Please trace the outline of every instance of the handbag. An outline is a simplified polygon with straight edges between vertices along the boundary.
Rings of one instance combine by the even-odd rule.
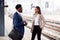
[[[9,33],[9,35],[8,36],[12,39],[19,38],[21,36],[19,32],[14,29]]]

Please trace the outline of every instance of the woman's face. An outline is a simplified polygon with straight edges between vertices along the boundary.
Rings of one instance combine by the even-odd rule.
[[[35,9],[35,13],[38,13],[39,11],[36,7]]]

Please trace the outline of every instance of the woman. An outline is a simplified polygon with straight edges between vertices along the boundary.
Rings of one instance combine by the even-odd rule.
[[[37,36],[38,40],[41,40],[41,36],[42,28],[44,27],[45,23],[44,19],[41,13],[40,7],[38,6],[36,6],[35,9],[35,15],[34,13],[33,17],[34,15],[33,20],[31,31],[32,31],[32,36],[31,40],[35,40],[34,39],[37,33]]]

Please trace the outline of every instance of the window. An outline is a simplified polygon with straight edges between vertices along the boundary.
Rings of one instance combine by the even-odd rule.
[[[45,8],[49,8],[49,3],[47,2],[45,2]]]

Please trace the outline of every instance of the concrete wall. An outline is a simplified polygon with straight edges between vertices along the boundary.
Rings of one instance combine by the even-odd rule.
[[[31,12],[31,13],[34,13],[34,9],[31,9],[32,6],[40,6],[41,7],[41,9],[44,14],[59,14],[60,13],[60,11],[59,11],[60,9],[59,9],[60,8],[60,5],[59,5],[60,4],[60,0],[5,0],[5,4],[7,4],[9,6],[7,10],[8,10],[8,12],[11,12],[12,13],[12,12],[15,12],[15,6],[16,6],[16,4],[22,4],[23,8],[24,14],[25,12]],[[33,5],[31,6],[31,5]],[[14,2],[14,3],[13,3]]]

